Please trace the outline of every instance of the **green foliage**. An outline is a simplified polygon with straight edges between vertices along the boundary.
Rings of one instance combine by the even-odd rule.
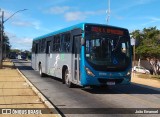
[[[151,58],[159,58],[160,56],[160,30],[156,29],[156,27],[152,27],[150,28],[144,28],[143,31],[137,30],[135,30],[135,31],[131,33],[132,37],[136,39],[137,42],[138,40],[138,45],[136,45],[136,53],[139,57],[144,58],[148,57]]]
[[[3,37],[3,53],[4,53],[8,54],[10,51],[11,46],[9,40],[8,36],[4,34]]]
[[[11,49],[10,53],[11,52],[20,53],[22,51],[18,49]]]

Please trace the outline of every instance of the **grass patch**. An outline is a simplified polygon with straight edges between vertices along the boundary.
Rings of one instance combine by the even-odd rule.
[[[152,78],[155,78],[160,79],[160,75],[152,75]]]
[[[146,78],[149,79],[147,78],[158,80],[160,80],[160,75],[156,75],[144,74],[137,74],[138,77],[142,78]]]

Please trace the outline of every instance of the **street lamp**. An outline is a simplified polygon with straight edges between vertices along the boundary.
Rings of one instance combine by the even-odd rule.
[[[5,20],[2,22],[5,23],[7,21],[17,13],[22,11],[29,10],[27,9],[21,9],[23,10],[19,10],[14,13],[9,17]]]
[[[0,46],[1,44],[0,49],[0,70],[2,68],[2,64],[3,52],[3,34],[4,26],[3,28],[4,23],[14,16],[16,14],[19,12],[27,10],[28,9],[21,9],[23,10],[19,10],[14,13],[9,17],[5,20],[4,19],[4,11],[2,11],[1,22],[1,28],[0,26],[1,30],[1,33],[0,31],[1,37]]]

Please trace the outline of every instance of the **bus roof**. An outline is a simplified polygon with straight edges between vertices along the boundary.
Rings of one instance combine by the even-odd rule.
[[[88,24],[86,25],[96,25],[103,26],[107,26],[115,28],[119,28],[125,30],[127,30],[125,28],[113,26],[108,25],[104,24],[100,24],[90,23],[79,23],[81,24],[74,25],[67,28],[66,28],[56,31],[43,35],[35,38],[32,40],[37,40],[49,37],[55,35],[60,34],[58,33],[63,33],[74,29],[81,28],[83,31],[84,25]]]

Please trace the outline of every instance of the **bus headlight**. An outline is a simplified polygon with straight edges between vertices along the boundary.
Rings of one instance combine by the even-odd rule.
[[[91,71],[89,68],[85,67],[87,74],[94,77],[95,76]]]

